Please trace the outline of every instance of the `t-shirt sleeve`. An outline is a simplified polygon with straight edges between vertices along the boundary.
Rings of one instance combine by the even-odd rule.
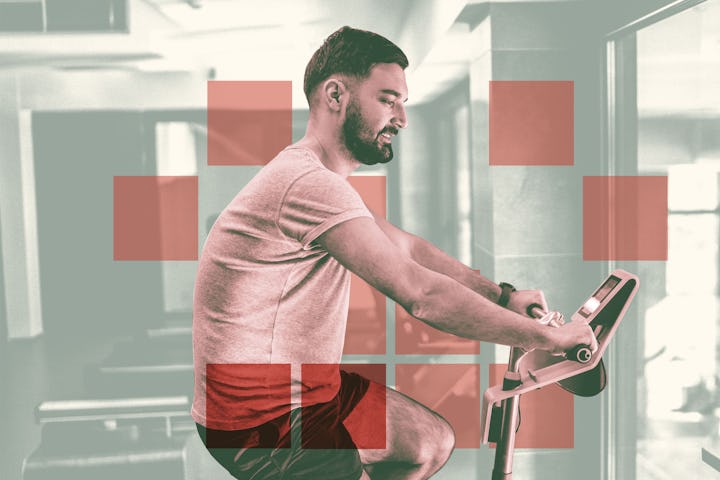
[[[283,234],[300,242],[304,248],[308,248],[310,243],[330,228],[343,222],[358,217],[372,217],[372,215],[358,194],[348,182],[340,176],[328,170],[318,169],[305,174],[296,180],[289,188],[285,194],[279,210],[277,224]]]

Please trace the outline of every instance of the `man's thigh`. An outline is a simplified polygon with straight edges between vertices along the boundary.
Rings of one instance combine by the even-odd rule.
[[[447,441],[454,442],[453,428],[438,414],[411,398],[383,385],[372,382],[367,393],[343,423],[359,447],[360,458],[365,465],[381,462],[396,462],[412,464],[423,463],[438,448],[448,448]],[[377,435],[383,435],[383,432],[378,432],[379,424],[371,419],[377,418],[377,411],[385,409],[384,441],[385,448],[363,448],[363,440],[370,439],[372,444],[377,444]]]
[[[208,433],[215,438],[216,445],[220,444],[219,440],[224,440],[224,447],[207,446],[210,453],[237,480],[276,480],[280,478],[290,480],[314,480],[318,479],[339,480],[358,480],[363,473],[361,460],[358,452],[353,445],[346,430],[337,421],[333,430],[331,421],[327,426],[322,424],[323,418],[305,419],[303,424],[299,410],[290,414],[291,418],[289,425],[281,425],[280,435],[271,439],[278,444],[273,448],[263,448],[259,446],[257,438],[243,434],[248,431],[225,432],[207,429],[198,424],[198,429],[201,439],[207,444]],[[315,448],[302,446],[300,439],[304,433],[310,433],[321,442],[327,442],[330,448]],[[307,425],[313,420],[320,423],[319,425]],[[342,437],[343,432],[348,444]]]
[[[198,425],[200,435],[214,457],[236,478],[244,480],[267,480],[279,478],[303,480],[328,479],[337,480],[357,480],[363,473],[362,462],[355,444],[343,421],[365,396],[371,382],[358,375],[341,372],[341,386],[336,396],[330,401],[297,409],[265,424],[245,430],[229,431],[212,430]],[[376,394],[373,398],[377,401],[381,396]],[[385,437],[383,431],[376,436]]]

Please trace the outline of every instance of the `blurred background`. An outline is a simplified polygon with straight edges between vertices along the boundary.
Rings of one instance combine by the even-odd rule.
[[[302,137],[308,114],[301,83],[306,62],[325,37],[343,25],[372,30],[396,42],[408,54],[409,126],[394,140],[396,160],[385,166],[362,168],[353,184],[369,202],[377,202],[392,222],[429,240],[489,278],[544,291],[551,307],[571,315],[614,267],[638,273],[642,288],[606,356],[610,386],[596,398],[573,398],[559,391],[525,399],[527,440],[515,455],[515,479],[643,479],[710,478],[720,468],[718,363],[720,196],[720,0],[522,0],[349,0],[341,2],[326,0],[0,0],[0,417],[6,434],[0,442],[0,479],[130,478],[183,479],[227,478],[200,445],[188,415],[192,392],[191,312],[195,260],[115,260],[114,249],[115,177],[162,176],[164,197],[146,202],[163,224],[183,223],[180,177],[197,177],[197,247],[199,251],[216,215],[269,158],[251,158],[241,166],[208,165],[208,84],[219,81],[291,81],[292,140]],[[494,450],[479,444],[480,399],[495,370],[507,360],[507,348],[444,337],[422,326],[355,277],[344,363],[384,365],[386,381],[446,415],[456,429],[459,447],[436,479],[489,479]],[[572,81],[571,163],[500,164],[491,154],[491,81]],[[583,197],[583,179],[600,176],[667,177],[667,255],[655,258],[608,255],[600,259],[587,256],[585,204],[643,213],[642,207]],[[517,136],[518,147],[528,158],[545,153]],[[255,129],[260,143],[273,140],[271,132]],[[532,130],[555,114],[528,119]],[[554,413],[550,424],[529,419]]]

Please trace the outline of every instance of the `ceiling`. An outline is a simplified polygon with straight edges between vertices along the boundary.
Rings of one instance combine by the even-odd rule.
[[[470,54],[469,27],[459,16],[467,5],[495,0],[311,0],[128,0],[130,9],[130,34],[0,34],[0,70],[14,68],[49,68],[57,70],[124,70],[132,72],[212,71],[215,79],[274,80],[293,80],[295,108],[306,108],[301,90],[305,63],[327,35],[343,25],[373,30],[393,40],[405,49],[411,61],[408,76],[411,104],[430,100],[466,75]],[[638,36],[640,82],[649,85],[639,97],[641,111],[661,111],[678,107],[679,95],[666,92],[696,91],[700,81],[709,92],[695,98],[712,100],[712,106],[695,104],[694,109],[720,110],[720,0],[709,0],[703,4],[668,20],[646,28]],[[523,0],[527,2],[542,2],[547,0]]]
[[[326,36],[343,25],[375,31],[404,46],[411,60],[408,82],[417,84],[411,102],[425,101],[466,72],[466,58],[435,53],[433,57],[421,63],[431,49],[414,40],[427,32],[427,44],[440,43],[445,52],[453,52],[462,44],[467,32],[451,27],[466,2],[462,0],[444,0],[442,12],[437,10],[441,2],[433,0],[345,0],[341,2],[334,0],[129,0],[130,34],[7,34],[0,36],[0,68],[50,68],[63,71],[118,70],[153,72],[209,70],[215,79],[272,80],[293,80],[295,108],[306,108],[301,90],[303,73],[307,61]],[[431,64],[439,62],[446,68],[423,75],[428,81],[418,81],[419,72],[412,78],[420,63]],[[424,14],[426,19],[417,21]]]
[[[308,58],[326,36],[341,26],[348,24],[360,28],[371,29],[390,38],[398,38],[404,25],[404,21],[411,4],[411,0],[399,0],[391,4],[378,0],[353,0],[341,2],[329,0],[309,0],[290,2],[284,0],[240,1],[234,0],[143,0],[149,6],[169,23],[164,29],[154,29],[155,47],[163,52],[168,59],[210,63],[220,77],[235,77],[239,73],[253,78],[286,77],[288,72],[302,71]]]

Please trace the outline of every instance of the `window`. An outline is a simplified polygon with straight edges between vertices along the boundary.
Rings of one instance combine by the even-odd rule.
[[[718,244],[720,234],[720,2],[712,0],[681,11],[667,11],[651,24],[613,39],[609,51],[612,64],[627,66],[610,70],[610,173],[668,177],[668,261],[646,261],[633,264],[642,281],[636,304],[636,326],[631,339],[613,359],[623,365],[615,371],[621,378],[613,396],[616,419],[631,420],[632,426],[618,426],[613,437],[617,463],[615,478],[663,479],[678,478],[709,478],[714,470],[700,458],[703,448],[717,455],[713,443],[718,436],[720,396],[718,352],[718,326],[720,319]],[[620,445],[632,444],[631,454],[624,456]]]

